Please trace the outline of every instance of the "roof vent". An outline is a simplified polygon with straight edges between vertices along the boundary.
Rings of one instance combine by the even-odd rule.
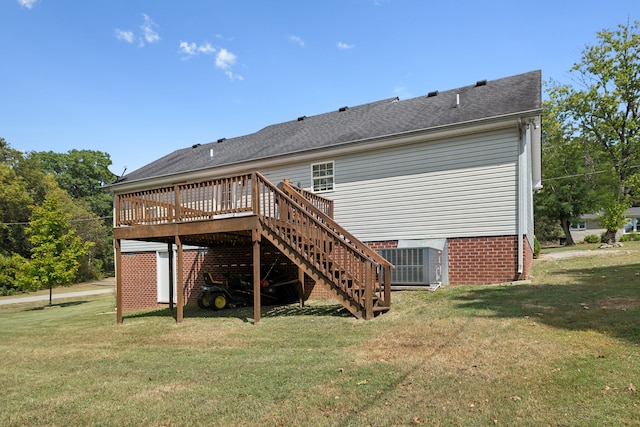
[[[306,116],[299,116],[297,119],[297,121],[302,121],[306,119]]]
[[[202,144],[197,143],[197,144],[192,145],[192,149],[193,147],[194,149],[200,146]]]
[[[339,110],[339,112],[343,112],[347,110],[348,108],[348,106],[344,106],[344,107],[339,108],[338,112]]]
[[[437,96],[439,92],[437,90],[435,91],[428,92],[427,97],[432,97]]]
[[[226,141],[226,138],[221,138],[217,140],[217,143],[220,143]]]
[[[487,84],[487,80],[485,78],[484,80],[480,80],[476,82],[476,87],[483,86],[485,86]]]

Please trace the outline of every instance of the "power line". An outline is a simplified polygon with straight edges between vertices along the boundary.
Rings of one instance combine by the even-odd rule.
[[[558,177],[548,178],[542,178],[543,182],[546,181],[550,181],[568,178],[571,178],[591,175],[608,172],[606,171],[595,171],[593,172],[589,172],[587,173],[570,175]]]
[[[569,175],[565,176],[548,178],[544,178],[541,180],[545,181],[560,180],[558,179],[572,178],[576,177],[585,176],[603,173],[609,172],[610,171],[605,171],[601,170],[601,171],[588,172],[580,174]],[[631,165],[633,166],[629,166],[629,168],[636,168],[640,167],[640,165]]]
[[[111,219],[114,217],[112,216],[105,216],[103,217],[90,218],[74,219],[67,221],[70,222],[82,222],[93,221],[101,219]],[[11,222],[7,223],[0,223],[0,225],[12,226],[15,225],[28,225],[31,223],[29,222]]]

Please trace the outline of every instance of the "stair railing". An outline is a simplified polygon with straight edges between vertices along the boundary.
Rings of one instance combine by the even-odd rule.
[[[255,182],[253,191],[258,193],[254,206],[264,225],[276,234],[281,240],[304,258],[307,263],[322,274],[326,279],[360,306],[366,318],[373,318],[374,304],[383,308],[389,308],[389,288],[390,278],[389,269],[374,260],[330,227],[320,220],[304,206],[300,204],[265,178],[257,171],[254,175]]]
[[[278,187],[292,198],[295,202],[305,207],[318,220],[330,228],[344,239],[352,243],[354,247],[380,265],[394,268],[393,264],[387,260],[370,247],[362,242],[337,223],[333,218],[333,201],[328,200],[306,190],[300,188],[294,185],[289,181],[285,179]],[[329,215],[317,206],[328,205],[330,204],[317,201],[320,199],[330,202],[332,215]]]

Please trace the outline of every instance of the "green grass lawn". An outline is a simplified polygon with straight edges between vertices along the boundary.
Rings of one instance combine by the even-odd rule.
[[[124,324],[116,326],[113,295],[58,301],[59,308],[42,310],[43,303],[0,307],[0,426],[50,425],[159,426],[207,425],[236,426],[410,426],[414,425],[593,426],[640,425],[640,346],[640,244],[626,244],[624,252],[536,263],[533,281],[516,285],[447,287],[434,292],[394,292],[392,311],[371,321],[356,320],[337,304],[318,301],[302,309],[295,306],[266,308],[260,324],[251,324],[252,309],[228,310],[214,313],[187,306],[184,323],[177,325],[168,310],[125,313]]]

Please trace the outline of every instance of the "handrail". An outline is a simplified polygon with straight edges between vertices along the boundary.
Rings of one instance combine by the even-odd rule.
[[[328,199],[310,191],[301,188],[292,184],[289,178],[285,178],[281,184],[281,185],[296,191],[299,194],[308,202],[318,210],[320,211],[333,220],[334,214],[334,204],[333,200]]]
[[[144,190],[123,194],[116,194],[117,208],[114,226],[148,225],[212,219],[217,215],[248,213],[253,211],[251,200],[251,174],[179,184],[148,190]]]
[[[362,242],[337,223],[323,211],[316,207],[314,203],[310,201],[306,198],[307,194],[313,194],[294,185],[285,179],[281,184],[282,190],[291,197],[299,204],[304,206],[322,222],[349,241],[359,250],[366,254],[370,258],[377,263],[395,268],[393,264],[387,260],[370,247]],[[296,194],[302,197],[295,197]]]
[[[382,301],[387,301],[389,284],[387,276],[388,268],[373,268],[381,264],[372,259],[326,224],[318,219],[316,215],[308,211],[307,207],[299,204],[291,197],[269,181],[259,173],[255,172],[259,188],[259,215],[265,226],[277,233],[282,240],[292,247],[336,286],[360,304],[367,316],[372,312],[367,307],[372,306],[374,294]],[[375,283],[381,285],[374,288]]]

